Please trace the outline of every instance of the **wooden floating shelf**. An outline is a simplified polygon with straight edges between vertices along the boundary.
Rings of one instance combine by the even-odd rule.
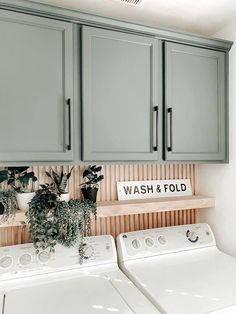
[[[16,214],[14,219],[10,219],[8,222],[5,222],[1,223],[0,221],[0,227],[11,227],[23,225],[26,221],[25,212],[21,210],[17,210]]]
[[[192,209],[209,208],[215,206],[215,199],[211,197],[200,195],[196,195],[192,196],[184,196],[163,198],[153,199],[131,200],[127,201],[116,201],[98,202],[98,217],[102,218],[114,216],[118,216],[135,214],[139,214],[155,212],[160,212],[181,210]]]
[[[215,199],[211,197],[200,195],[196,195],[192,196],[184,196],[153,199],[132,200],[126,201],[113,201],[99,202],[97,210],[97,218],[103,218],[115,216],[119,216],[137,214],[141,214],[155,212],[175,211],[178,210],[197,209],[215,207]],[[9,227],[22,225],[22,222],[26,222],[25,212],[19,210],[16,214],[15,219],[11,221],[4,223],[0,224],[0,227]]]

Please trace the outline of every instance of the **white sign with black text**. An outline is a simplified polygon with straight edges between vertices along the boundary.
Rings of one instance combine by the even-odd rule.
[[[164,197],[177,196],[192,195],[191,183],[189,179],[179,179],[177,180],[169,180],[135,181],[117,182],[118,200],[125,200],[140,199],[153,198]]]

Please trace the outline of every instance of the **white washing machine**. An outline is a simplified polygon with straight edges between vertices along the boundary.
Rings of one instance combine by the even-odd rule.
[[[117,239],[118,256],[121,269],[150,300],[159,309],[161,313],[170,314],[204,314],[208,313],[223,314],[236,314],[236,259],[219,251],[216,245],[213,233],[207,224],[194,224],[163,228],[152,229],[141,231],[126,233],[119,235]]]
[[[87,248],[86,251],[86,259],[82,266],[79,262],[78,250],[75,248],[67,248],[59,246],[56,249],[56,253],[52,255],[46,252],[42,252],[38,255],[35,255],[35,250],[32,244],[26,244],[0,248],[0,314],[101,314],[118,313],[127,314],[155,314],[159,313],[155,307],[130,281],[118,268],[116,251],[113,238],[109,236],[86,237]]]

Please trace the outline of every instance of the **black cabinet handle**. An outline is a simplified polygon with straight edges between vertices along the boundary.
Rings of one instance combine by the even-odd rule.
[[[168,108],[167,111],[167,116],[169,116],[169,123],[167,123],[168,129],[169,143],[168,141],[167,151],[172,151],[172,108]]]
[[[155,117],[155,125],[154,129],[155,135],[155,141],[153,149],[154,151],[158,151],[158,106],[154,106],[154,109],[153,107],[155,114],[156,112]]]
[[[66,146],[67,150],[71,150],[72,149],[71,140],[71,99],[69,99],[71,98],[67,99],[66,103],[68,108],[68,138],[69,142]]]

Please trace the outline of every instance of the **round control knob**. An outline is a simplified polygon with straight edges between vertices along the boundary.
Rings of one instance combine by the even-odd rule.
[[[22,254],[19,258],[19,264],[23,266],[26,266],[30,264],[32,260],[32,255],[29,254],[29,253],[26,253]]]
[[[158,238],[158,243],[162,245],[166,245],[167,241],[165,237],[162,235],[161,234]]]
[[[7,256],[3,256],[0,260],[0,266],[2,269],[6,269],[12,266],[13,262],[13,260],[12,256],[6,255]]]
[[[138,239],[134,239],[132,242],[132,247],[136,249],[139,249],[141,246],[140,241]]]
[[[85,253],[84,258],[87,259],[91,258],[93,255],[94,254],[94,250],[92,246],[88,246],[85,248],[85,252],[83,253]]]
[[[145,241],[146,246],[151,247],[155,246],[154,245],[154,242],[152,238],[148,237],[150,238],[146,238]]]
[[[42,263],[47,263],[49,261],[50,257],[50,253],[46,251],[43,251],[39,253],[38,256],[38,260]]]
[[[196,232],[189,230],[187,230],[186,235],[187,239],[191,242],[193,243],[197,242],[199,238]]]

